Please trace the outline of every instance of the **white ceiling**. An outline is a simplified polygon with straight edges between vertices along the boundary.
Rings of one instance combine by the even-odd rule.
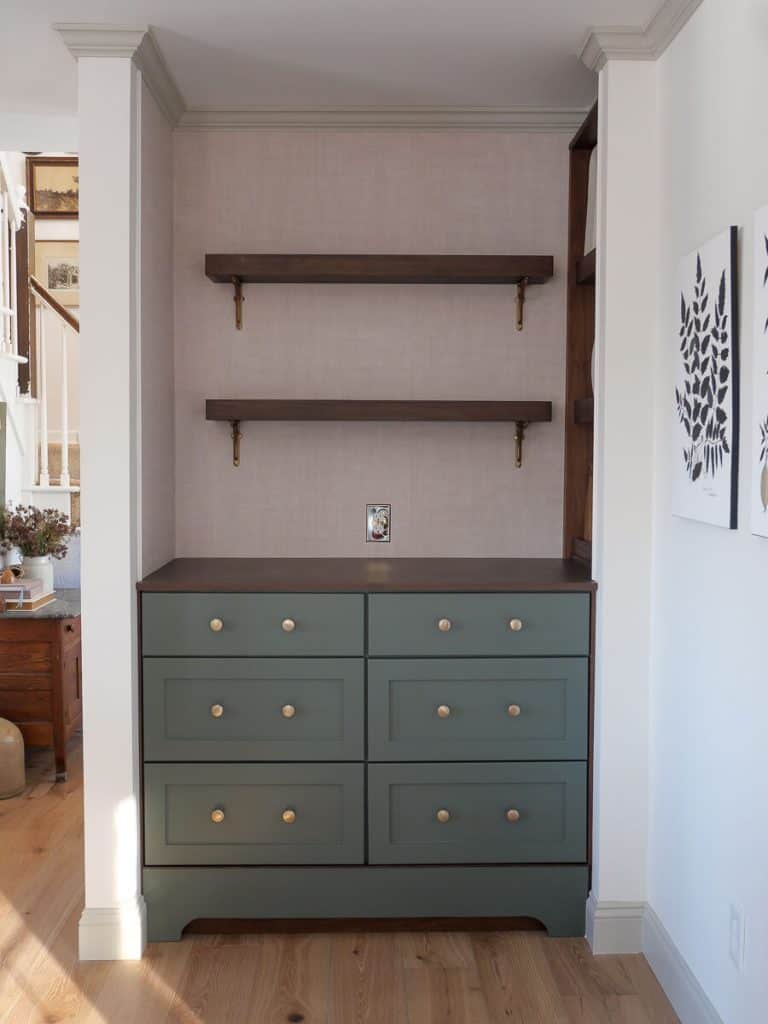
[[[301,107],[378,106],[452,106],[570,108],[586,107],[594,98],[597,80],[576,56],[587,30],[595,25],[646,26],[661,0],[256,0],[86,0],[1,0],[0,67],[0,112],[70,114],[76,110],[76,64],[50,25],[65,22],[150,26],[188,107],[245,105]]]

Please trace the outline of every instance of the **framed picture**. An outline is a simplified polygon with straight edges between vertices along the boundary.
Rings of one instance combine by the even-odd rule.
[[[79,218],[79,170],[77,157],[27,157],[27,201],[32,212],[39,217],[66,218]]]
[[[768,538],[768,205],[756,211],[754,218],[754,273],[753,378],[754,383],[753,404],[753,455],[750,470],[752,481],[751,506],[751,533]]]
[[[79,241],[37,241],[34,248],[34,274],[38,281],[46,288],[61,305],[68,307],[78,307],[80,303],[79,292]]]
[[[676,442],[673,446],[674,472],[673,510],[676,515],[735,530],[737,524],[739,383],[736,265],[737,227],[731,227],[692,252],[681,262],[679,274],[679,317],[675,339],[677,352],[674,403],[677,425]]]
[[[366,504],[366,541],[373,543],[389,543],[391,538],[391,504]]]

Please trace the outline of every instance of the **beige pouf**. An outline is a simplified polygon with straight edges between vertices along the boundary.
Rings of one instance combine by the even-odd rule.
[[[17,795],[22,792],[26,785],[23,736],[17,726],[8,720],[0,718],[0,799],[6,799]]]

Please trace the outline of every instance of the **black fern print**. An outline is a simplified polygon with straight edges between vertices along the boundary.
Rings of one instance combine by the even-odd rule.
[[[687,303],[685,293],[681,294],[680,350],[684,372],[682,390],[676,387],[675,396],[678,416],[690,443],[682,452],[686,473],[693,483],[703,475],[714,477],[723,464],[725,455],[730,453],[728,441],[728,413],[726,403],[730,387],[730,355],[728,315],[726,311],[726,271],[721,273],[716,299],[711,307],[709,290],[702,270],[701,259],[697,254],[695,287],[692,299]]]
[[[763,421],[759,423],[760,437],[760,453],[758,462],[768,464],[768,414]]]

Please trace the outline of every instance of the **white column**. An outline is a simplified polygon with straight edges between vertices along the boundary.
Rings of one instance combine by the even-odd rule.
[[[18,355],[18,317],[17,284],[16,245],[16,238],[17,228],[14,220],[10,220],[10,271],[9,294],[9,306],[13,311],[10,324],[11,336],[11,350],[14,355]]]
[[[69,328],[67,324],[62,321],[61,326],[61,386],[60,390],[61,410],[61,467],[60,486],[65,487],[70,487],[69,456],[69,428],[68,365],[68,340]]]
[[[639,952],[646,888],[648,809],[648,747],[652,509],[654,469],[653,418],[654,347],[657,329],[656,268],[658,214],[656,92],[656,64],[651,61],[608,60],[599,77],[598,246],[596,332],[594,528],[594,573],[599,585],[596,651],[595,783],[592,892],[588,906],[588,936],[596,952]]]
[[[78,96],[80,152],[81,366],[82,603],[84,727],[85,905],[79,929],[80,959],[136,959],[142,956],[145,940],[145,915],[140,883],[137,628],[137,453],[136,449],[138,316],[137,247],[139,226],[137,185],[140,76],[131,58],[143,34],[123,34],[122,45],[110,45],[108,29],[87,53],[62,34],[78,58]]]
[[[48,409],[47,362],[46,325],[48,318],[47,310],[40,301],[36,301],[37,329],[36,333],[37,345],[39,424],[38,438],[39,454],[39,484],[46,487],[50,484],[49,469]]]

